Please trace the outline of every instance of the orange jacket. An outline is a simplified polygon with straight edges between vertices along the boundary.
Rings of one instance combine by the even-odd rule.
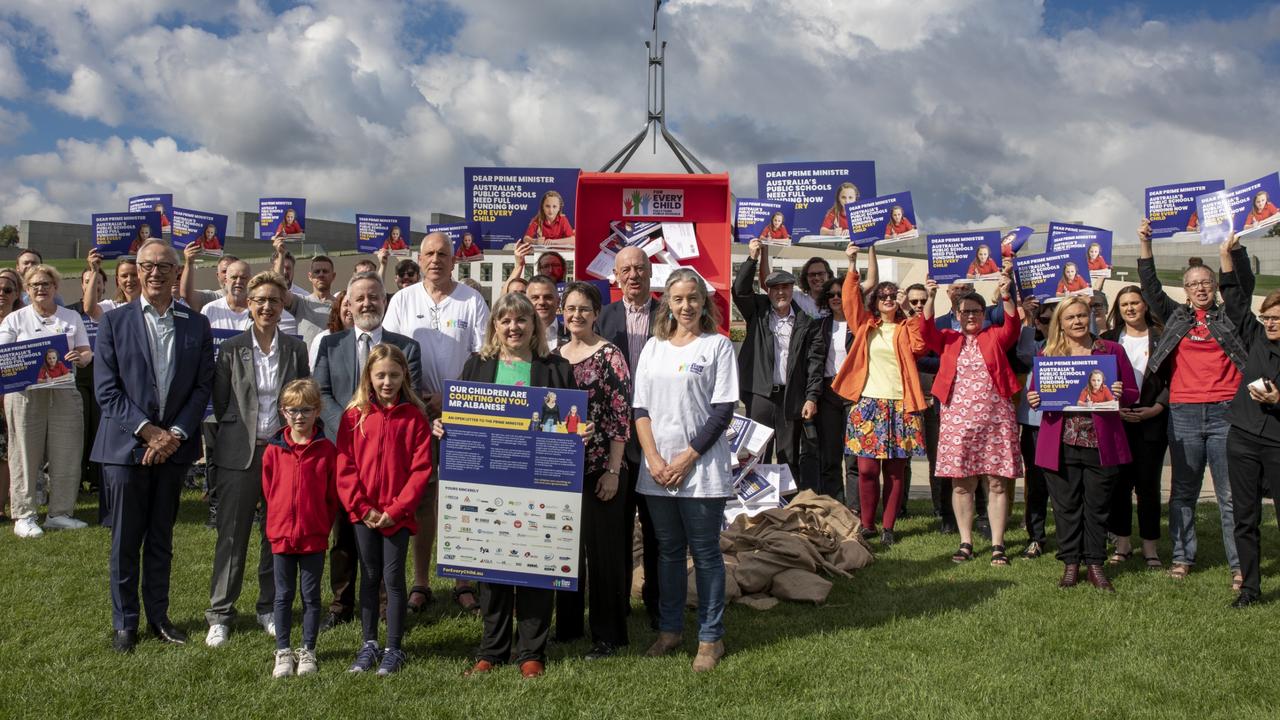
[[[869,335],[872,329],[881,326],[880,315],[868,311],[864,305],[859,272],[852,270],[846,275],[843,287],[842,303],[849,330],[854,336],[848,355],[832,382],[832,389],[841,396],[853,402],[859,401],[867,381],[869,370]],[[899,330],[895,334],[894,341],[898,363],[902,376],[904,408],[908,412],[922,412],[927,406],[921,386],[915,360],[926,353],[926,345],[921,329],[922,316],[917,315],[898,324]]]

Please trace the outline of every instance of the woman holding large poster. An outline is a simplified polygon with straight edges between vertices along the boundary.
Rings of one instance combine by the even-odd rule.
[[[548,190],[542,196],[539,202],[539,212],[531,221],[525,233],[524,240],[538,246],[552,245],[572,249],[574,245],[574,231],[568,219],[562,214],[563,198],[558,191]]]
[[[1102,568],[1106,557],[1106,531],[1110,513],[1112,489],[1121,465],[1131,462],[1132,458],[1123,422],[1116,412],[1068,412],[1046,411],[1042,416],[1036,451],[1036,465],[1043,468],[1053,504],[1059,550],[1058,559],[1064,563],[1064,572],[1058,587],[1072,587],[1078,583],[1081,563],[1087,567],[1087,581],[1100,590],[1115,591]],[[1090,301],[1083,297],[1070,297],[1058,304],[1051,321],[1042,355],[1051,357],[1072,356],[1111,355],[1115,357],[1118,379],[1109,389],[1124,408],[1139,400],[1133,371],[1124,348],[1116,343],[1094,337],[1089,330]],[[1033,408],[1039,408],[1040,398],[1037,389],[1027,391],[1027,402]],[[1031,385],[1035,389],[1041,385],[1037,377]]]
[[[8,457],[11,480],[11,500],[15,535],[23,538],[38,537],[44,533],[37,521],[36,489],[43,467],[48,463],[48,516],[44,524],[46,529],[81,529],[87,524],[73,517],[80,480],[84,416],[82,399],[73,382],[53,388],[41,388],[39,384],[21,392],[8,393],[4,397],[5,416],[11,439]],[[70,349],[63,359],[80,367],[87,365],[93,357],[84,325],[78,312],[55,305],[60,275],[52,266],[41,264],[27,270],[24,279],[31,304],[8,315],[0,325],[0,344],[48,337],[55,332],[66,335]]]
[[[1004,323],[984,327],[986,303],[980,294],[969,290],[952,302],[959,330],[939,329],[933,321],[937,283],[930,278],[927,284],[929,295],[923,314],[924,336],[930,348],[941,357],[931,392],[939,402],[939,439],[935,466],[937,478],[952,478],[952,502],[961,540],[959,548],[950,558],[959,564],[973,559],[972,530],[975,513],[975,491],[979,482],[985,482],[988,493],[988,513],[992,543],[990,561],[993,566],[1008,566],[1004,537],[1013,480],[1022,475],[1018,425],[1012,399],[1021,388],[1007,358],[1020,336],[1017,309],[1012,298],[1010,274],[1001,275],[999,289],[1005,315]]]
[[[692,553],[697,593],[698,649],[691,668],[696,672],[713,670],[724,653],[725,565],[718,545],[726,500],[733,495],[730,451],[726,435],[739,394],[739,380],[732,342],[719,332],[719,311],[711,301],[704,280],[692,269],[682,268],[670,273],[656,316],[653,338],[646,343],[638,361],[633,405],[636,415],[635,428],[644,457],[636,490],[645,497],[658,543],[659,636],[646,653],[650,657],[664,656],[681,646],[688,579],[685,559]]]
[[[820,235],[848,237],[849,233],[846,206],[857,201],[860,195],[858,188],[851,182],[844,182],[838,188],[833,204],[824,217],[820,231]]]

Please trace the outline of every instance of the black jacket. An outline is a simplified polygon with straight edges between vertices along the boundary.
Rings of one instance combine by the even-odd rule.
[[[1165,330],[1149,358],[1149,371],[1162,372],[1168,377],[1172,365],[1165,367],[1165,361],[1170,358],[1191,328],[1194,318],[1194,313],[1189,304],[1176,302],[1164,292],[1152,258],[1138,258],[1138,264],[1142,293],[1152,310],[1165,321]],[[1228,316],[1223,305],[1215,303],[1208,311],[1206,321],[1210,334],[1237,369],[1243,372],[1246,353],[1246,349],[1240,340],[1235,324]],[[1232,253],[1238,283],[1247,295],[1252,295],[1255,281],[1245,249],[1242,245]]]
[[[826,362],[830,350],[832,334],[834,329],[835,317],[829,314],[817,321],[817,325],[812,340],[809,345],[808,364],[808,381],[806,389],[806,400],[817,402],[825,386],[829,384],[826,374]],[[844,342],[846,353],[850,348],[853,341],[853,334],[846,329]]]
[[[769,325],[769,316],[773,312],[768,296],[754,291],[752,281],[757,272],[757,261],[749,258],[740,267],[732,286],[732,299],[746,322],[746,337],[738,357],[740,396],[745,404],[753,394],[768,397],[772,392],[774,364],[774,336]],[[788,366],[783,373],[784,385],[783,409],[787,417],[798,418],[806,398],[809,381],[809,357],[805,349],[812,340],[819,322],[806,313],[793,301],[791,305],[795,320],[789,347]]]
[[[1158,404],[1162,407],[1162,412],[1155,417],[1137,424],[1141,439],[1149,440],[1159,440],[1167,438],[1169,397],[1168,383],[1163,374],[1156,371],[1149,362],[1143,377],[1139,399],[1134,408],[1152,407]],[[1162,334],[1158,329],[1149,326],[1147,335],[1149,357],[1158,345]],[[1102,332],[1101,338],[1119,344],[1124,329],[1122,327]],[[1126,430],[1130,426],[1126,422]]]
[[[596,330],[599,335],[619,348],[627,359],[630,373],[633,380],[636,374],[636,368],[632,367],[628,352],[629,347],[626,324],[626,308],[622,299],[604,306],[596,322]],[[629,465],[637,468],[641,458],[641,453],[637,434],[633,431],[625,447],[625,457]],[[650,338],[658,321],[657,316],[658,302],[650,298],[648,304],[650,323]],[[634,429],[634,411],[631,420]],[[631,386],[634,393],[634,381]]]
[[[577,385],[573,377],[572,366],[568,361],[556,354],[543,357],[534,356],[531,362],[531,371],[530,387],[569,389],[577,389]],[[472,355],[466,362],[458,379],[463,381],[493,383],[496,376],[498,362],[496,357],[487,359],[483,358],[478,353]]]
[[[1280,343],[1268,339],[1261,323],[1254,317],[1251,306],[1252,294],[1242,286],[1237,272],[1220,273],[1220,285],[1227,313],[1238,329],[1239,339],[1247,350],[1247,358],[1242,372],[1243,379],[1231,403],[1228,418],[1233,428],[1257,437],[1266,444],[1280,445],[1280,407],[1259,403],[1250,396],[1246,386],[1260,378],[1266,378],[1274,384],[1280,384]],[[1247,254],[1243,263],[1236,259],[1236,268],[1248,267]]]

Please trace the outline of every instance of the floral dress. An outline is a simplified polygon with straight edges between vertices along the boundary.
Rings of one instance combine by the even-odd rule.
[[[1004,478],[1015,478],[1022,475],[1022,461],[1019,453],[1018,428],[1014,407],[1011,401],[1000,396],[996,390],[975,336],[966,334],[957,362],[957,368],[950,402],[941,404],[936,469],[937,477],[961,478],[983,475],[992,475]]]
[[[631,431],[631,408],[628,399],[631,395],[632,385],[625,355],[614,344],[608,343],[584,360],[572,365],[576,386],[589,394],[584,422],[594,423],[594,432],[587,441],[585,449],[585,474],[590,475],[604,471],[607,467],[610,441],[628,441]]]

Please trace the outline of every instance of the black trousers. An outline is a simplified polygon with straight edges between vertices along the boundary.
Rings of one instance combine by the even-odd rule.
[[[353,524],[345,511],[340,511],[335,521],[332,532],[333,541],[329,552],[330,572],[329,582],[333,597],[328,610],[344,617],[353,617],[356,602],[355,593],[359,560]]]
[[[936,460],[940,421],[937,401],[927,406],[922,415],[926,445],[926,451],[930,476],[929,481],[931,498],[934,514],[946,525],[955,526],[956,522],[952,500],[952,483],[950,478],[941,478],[936,475]],[[908,483],[910,480],[910,463],[908,463]],[[982,496],[985,503],[985,491]],[[904,498],[909,494],[904,492]]]
[[[816,492],[835,498],[842,498],[847,503],[858,504],[858,475],[857,464],[851,457],[846,464],[845,447],[845,434],[849,407],[849,403],[831,389],[831,378],[824,378],[823,391],[819,399],[816,422],[819,469]]]
[[[482,613],[483,632],[477,658],[496,664],[505,663],[511,657],[514,648],[514,660],[518,663],[528,660],[546,661],[546,648],[549,637],[555,597],[553,590],[479,582],[479,601]],[[517,621],[513,641],[512,620]]]
[[[1155,441],[1144,438],[1143,430],[1148,422],[1167,426],[1167,415],[1163,414],[1144,423],[1126,423],[1125,427],[1133,459],[1130,464],[1123,466],[1113,489],[1111,509],[1107,528],[1109,532],[1121,537],[1128,537],[1132,534],[1133,518],[1133,495],[1137,495],[1137,512],[1140,537],[1144,540],[1159,540],[1162,519],[1160,484],[1164,459],[1168,446],[1168,435],[1163,431]]]
[[[158,624],[168,620],[169,594],[172,557],[172,534],[177,515],[182,484],[188,464],[164,464],[151,466],[106,464],[102,466],[105,488],[110,496],[112,531],[109,563],[114,630],[136,630],[139,625],[140,609],[138,589],[141,582],[142,601],[149,623]]]
[[[1044,470],[1035,464],[1035,458],[1039,426],[1021,425],[1020,448],[1025,470],[1024,509],[1024,526],[1029,536],[1029,542],[1038,542],[1042,548],[1047,546],[1046,526],[1048,511],[1049,493]]]
[[[1060,462],[1058,471],[1043,469],[1053,504],[1058,544],[1057,559],[1068,564],[1102,564],[1106,557],[1106,523],[1109,516],[1111,492],[1118,472],[1118,467],[1105,467],[1100,464],[1098,449],[1062,444],[1060,452]]]
[[[1239,431],[1233,426],[1229,431],[1226,445],[1229,458],[1228,469],[1234,515],[1234,534],[1243,576],[1242,591],[1260,595],[1260,530],[1263,498],[1268,486],[1267,473],[1280,466],[1280,448],[1260,443],[1251,434]],[[1280,520],[1280,502],[1274,507]]]
[[[314,650],[321,620],[321,587],[325,556],[324,551],[310,554],[273,554],[273,565],[275,592],[273,613],[276,629],[276,649],[287,649],[291,647],[292,614],[293,602],[300,578],[303,612],[303,648]]]
[[[774,437],[764,448],[760,462],[765,463],[775,462],[788,465],[799,490],[814,489],[805,487],[800,471],[799,460],[799,438],[802,428],[801,420],[787,418],[783,404],[785,388],[775,385],[776,389],[769,397],[752,393],[747,409],[750,419],[774,429]]]
[[[359,549],[359,558],[363,575],[360,584],[361,623],[364,641],[377,641],[379,614],[378,608],[380,587],[385,582],[387,597],[386,615],[387,627],[387,648],[399,649],[403,638],[407,599],[405,568],[411,534],[408,529],[402,529],[390,536],[383,535],[381,531],[360,524],[354,526],[355,539]]]
[[[584,599],[590,604],[589,623],[592,641],[620,646],[628,644],[626,620],[629,609],[629,570],[632,557],[630,543],[633,537],[633,524],[628,524],[626,494],[621,477],[618,492],[608,501],[602,501],[595,495],[603,471],[584,476],[578,592],[556,591],[555,632],[557,641],[567,641],[583,636]]]

